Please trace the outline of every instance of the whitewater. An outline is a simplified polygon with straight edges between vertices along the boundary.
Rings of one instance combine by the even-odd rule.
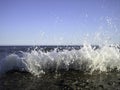
[[[78,49],[74,48],[77,46],[72,47],[72,48],[68,46],[68,48],[67,49],[63,49],[65,48],[64,46],[52,47],[52,49],[50,50],[45,51],[45,50],[47,47],[41,48],[36,46],[34,49],[30,49],[29,47],[21,46],[11,46],[12,49],[11,49],[6,46],[4,51],[1,50],[3,50],[1,46],[0,48],[1,51],[0,56],[0,75],[4,74],[10,71],[16,70],[22,72],[28,72],[34,75],[37,75],[44,74],[49,71],[56,72],[60,70],[66,70],[64,71],[75,70],[90,73],[90,74],[94,72],[100,72],[98,73],[105,72],[115,71],[119,72],[120,70],[120,46],[118,45],[105,45],[97,47],[98,46],[94,46],[87,44],[78,47],[81,47]],[[23,48],[26,49],[28,50],[23,50]],[[18,49],[19,47],[19,51]],[[9,50],[9,54],[8,52]],[[11,51],[12,50],[14,51]]]

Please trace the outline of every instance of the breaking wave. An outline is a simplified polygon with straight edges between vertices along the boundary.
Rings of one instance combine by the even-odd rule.
[[[72,69],[73,70],[77,70],[86,72],[90,72],[91,73],[95,71],[103,72],[107,72],[115,69],[118,71],[120,71],[120,49],[119,45],[115,45],[111,46],[105,45],[96,49],[90,45],[85,45],[80,49],[78,50],[74,49],[70,50],[66,50],[58,51],[57,48],[52,51],[46,52],[41,51],[43,50],[37,50],[35,49],[28,52],[18,51],[20,52],[10,54],[5,57],[1,60],[0,61],[0,74],[2,74],[12,70],[16,70],[29,72],[32,74],[37,75],[41,75],[39,74],[44,73],[49,70],[55,72],[59,70],[68,70]]]

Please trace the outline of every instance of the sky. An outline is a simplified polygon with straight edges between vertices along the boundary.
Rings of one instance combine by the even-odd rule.
[[[107,40],[108,40],[113,43],[120,43],[120,39],[119,41],[120,35],[120,0],[0,0],[0,45],[72,45],[79,45],[86,41],[94,44],[98,44]]]

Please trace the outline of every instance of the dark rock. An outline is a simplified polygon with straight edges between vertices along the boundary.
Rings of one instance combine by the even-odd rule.
[[[104,86],[103,85],[99,85],[99,88],[100,86],[103,90]]]
[[[112,85],[112,82],[108,82],[108,85]]]
[[[120,85],[120,82],[117,83]]]
[[[78,81],[73,82],[75,83],[71,83],[74,85],[78,85]]]

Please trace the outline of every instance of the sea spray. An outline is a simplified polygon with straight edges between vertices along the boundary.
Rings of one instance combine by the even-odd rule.
[[[93,73],[94,71],[105,72],[111,71],[115,69],[118,71],[120,70],[120,52],[119,45],[104,45],[100,47],[89,45],[91,44],[84,44],[81,48],[77,50],[73,48],[70,50],[64,49],[59,51],[57,48],[51,51],[45,52],[40,49],[36,49],[28,51],[20,51],[17,53],[13,53],[8,55],[0,60],[0,74],[5,73],[12,70],[24,71],[29,72],[34,75],[39,75],[45,73],[46,71],[50,71],[55,72],[61,70],[65,70],[67,71],[73,69],[71,70],[76,70],[80,71]]]

